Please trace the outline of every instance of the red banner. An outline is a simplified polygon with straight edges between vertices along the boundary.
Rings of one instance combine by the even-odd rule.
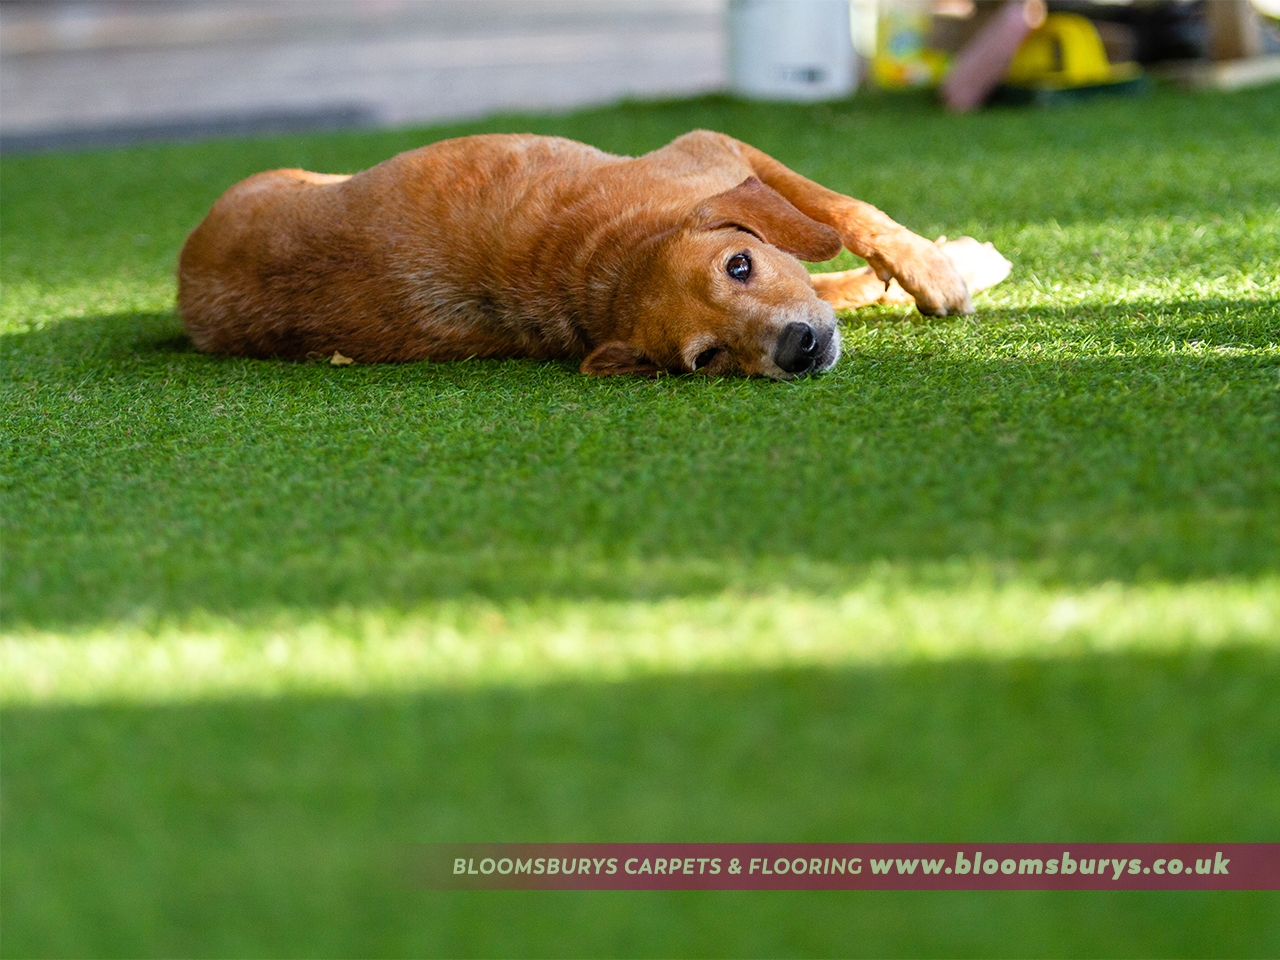
[[[412,855],[415,884],[434,889],[687,890],[1100,890],[1280,890],[1280,844],[1067,843],[919,844],[760,843],[754,844],[645,843],[567,843],[563,844],[437,844],[415,847]]]

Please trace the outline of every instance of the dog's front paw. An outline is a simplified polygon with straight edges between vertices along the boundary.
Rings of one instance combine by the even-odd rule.
[[[1012,268],[1012,263],[1000,254],[990,242],[982,243],[969,236],[950,241],[941,236],[934,244],[944,252],[957,268],[964,279],[970,294],[975,294],[990,288],[1007,278]]]
[[[883,280],[896,279],[901,286],[915,301],[920,312],[925,315],[942,316],[972,313],[971,292],[964,275],[942,245],[932,243],[907,231],[879,255],[869,258],[869,262]]]

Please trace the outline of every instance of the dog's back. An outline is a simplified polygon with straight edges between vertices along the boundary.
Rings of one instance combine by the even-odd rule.
[[[618,203],[601,205],[597,197],[611,179],[601,171],[629,161],[569,140],[515,135],[494,135],[440,143],[400,155],[350,178],[283,169],[255,175],[230,188],[186,241],[179,263],[179,310],[188,333],[201,350],[241,356],[302,358],[339,351],[365,362],[493,356],[581,356],[586,345],[571,313],[583,292],[566,288],[582,282],[590,236],[603,220],[625,215]]]

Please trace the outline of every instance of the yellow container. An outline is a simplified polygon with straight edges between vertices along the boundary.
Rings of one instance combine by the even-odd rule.
[[[1110,64],[1101,40],[1092,23],[1085,17],[1067,13],[1052,13],[1023,43],[1015,55],[1005,81],[1016,86],[1044,88],[1071,88],[1118,83],[1134,79],[1141,71],[1136,63]]]

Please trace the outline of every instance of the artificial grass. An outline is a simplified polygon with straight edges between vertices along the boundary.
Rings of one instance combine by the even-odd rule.
[[[655,677],[621,685],[592,683],[392,696],[206,701],[150,709],[131,704],[15,712],[5,723],[6,802],[22,821],[6,825],[6,951],[17,954],[282,955],[893,955],[1210,956],[1264,955],[1270,951],[1276,897],[1258,893],[803,894],[429,893],[405,889],[394,845],[432,839],[597,838],[731,840],[866,838],[940,842],[980,834],[985,841],[1110,837],[1139,841],[1268,836],[1280,810],[1258,795],[1262,770],[1274,767],[1278,723],[1254,698],[1280,695],[1271,659],[1255,651],[1085,657],[1040,663],[960,660],[869,670],[799,670]],[[1211,704],[1213,709],[1170,710],[1170,704]]]
[[[1083,104],[1066,111],[944,116],[921,99],[871,98],[815,107],[751,105],[716,97],[439,129],[179,145],[5,159],[0,172],[5,486],[2,581],[3,954],[418,954],[1275,955],[1276,894],[792,895],[425,894],[401,887],[384,854],[395,843],[459,840],[1266,841],[1280,822],[1280,663],[1280,180],[1271,143],[1280,113],[1274,89]],[[351,171],[441,136],[506,128],[567,135],[619,152],[641,153],[699,125],[741,136],[823,183],[873,201],[919,232],[991,238],[1016,268],[969,319],[933,321],[882,308],[845,318],[845,357],[831,375],[791,384],[693,378],[587,380],[566,365],[518,361],[348,367],[218,359],[194,354],[172,312],[172,266],[183,237],[227,184],[269,166]]]

